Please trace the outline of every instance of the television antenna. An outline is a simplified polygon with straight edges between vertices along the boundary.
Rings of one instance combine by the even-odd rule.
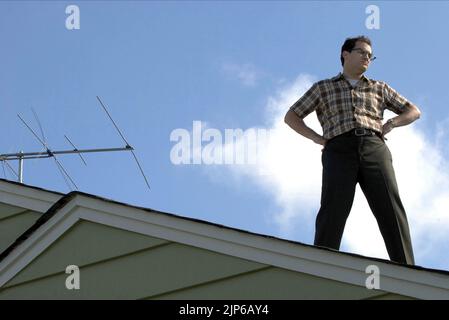
[[[48,145],[45,138],[44,132],[36,112],[32,109],[36,121],[40,129],[41,137],[39,137],[36,133],[20,115],[17,115],[21,121],[34,136],[45,149],[45,151],[35,152],[25,152],[21,151],[17,153],[0,154],[0,160],[2,163],[4,175],[6,176],[5,165],[17,178],[18,182],[23,183],[23,176],[24,160],[34,159],[53,158],[57,166],[69,189],[73,190],[72,187],[73,185],[77,191],[78,187],[58,158],[62,154],[78,154],[83,163],[87,165],[86,161],[82,156],[83,153],[110,152],[121,151],[128,151],[132,153],[133,157],[148,188],[151,189],[147,178],[140,164],[132,146],[128,142],[111,116],[102,100],[97,95],[97,99],[118,133],[125,144],[125,147],[93,149],[78,149],[65,134],[65,138],[74,149],[68,150],[52,150]],[[18,160],[18,172],[15,171],[8,161],[14,161]]]

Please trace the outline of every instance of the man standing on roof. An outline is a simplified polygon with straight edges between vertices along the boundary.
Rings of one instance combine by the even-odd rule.
[[[341,60],[343,72],[332,78],[317,82],[290,108],[285,117],[285,122],[298,133],[318,144],[323,145],[322,156],[323,173],[322,180],[321,207],[317,215],[314,245],[339,249],[346,221],[352,207],[357,181],[360,185],[378,224],[391,260],[414,265],[414,257],[406,214],[400,198],[392,162],[392,156],[385,142],[385,135],[395,128],[407,125],[418,119],[421,113],[417,107],[385,83],[367,78],[364,74],[374,59],[370,39],[364,36],[346,39],[341,49]],[[304,124],[303,118],[315,110],[323,131],[323,137]],[[388,109],[399,115],[382,124],[384,109]]]

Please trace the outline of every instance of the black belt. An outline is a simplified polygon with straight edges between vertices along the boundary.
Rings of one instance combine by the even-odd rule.
[[[365,128],[355,128],[350,131],[343,134],[341,135],[344,136],[373,136],[378,135],[378,136],[382,135],[378,132],[377,131]]]

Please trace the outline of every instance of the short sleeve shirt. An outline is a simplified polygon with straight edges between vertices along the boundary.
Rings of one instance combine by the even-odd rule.
[[[314,83],[310,89],[297,101],[290,108],[302,119],[315,110],[318,118],[323,130],[323,135],[326,140],[349,131],[355,128],[366,128],[382,133],[382,123],[384,110],[387,109],[392,111],[397,114],[401,114],[411,103],[392,88],[384,82],[370,79],[363,76],[356,87],[351,86],[347,79],[341,73],[335,77]]]

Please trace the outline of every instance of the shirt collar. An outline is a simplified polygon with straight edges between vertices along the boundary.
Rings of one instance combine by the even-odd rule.
[[[336,76],[334,77],[330,80],[335,81],[344,80],[345,78],[342,72],[341,72]],[[364,75],[362,75],[361,80],[366,83],[371,85],[372,81]]]

